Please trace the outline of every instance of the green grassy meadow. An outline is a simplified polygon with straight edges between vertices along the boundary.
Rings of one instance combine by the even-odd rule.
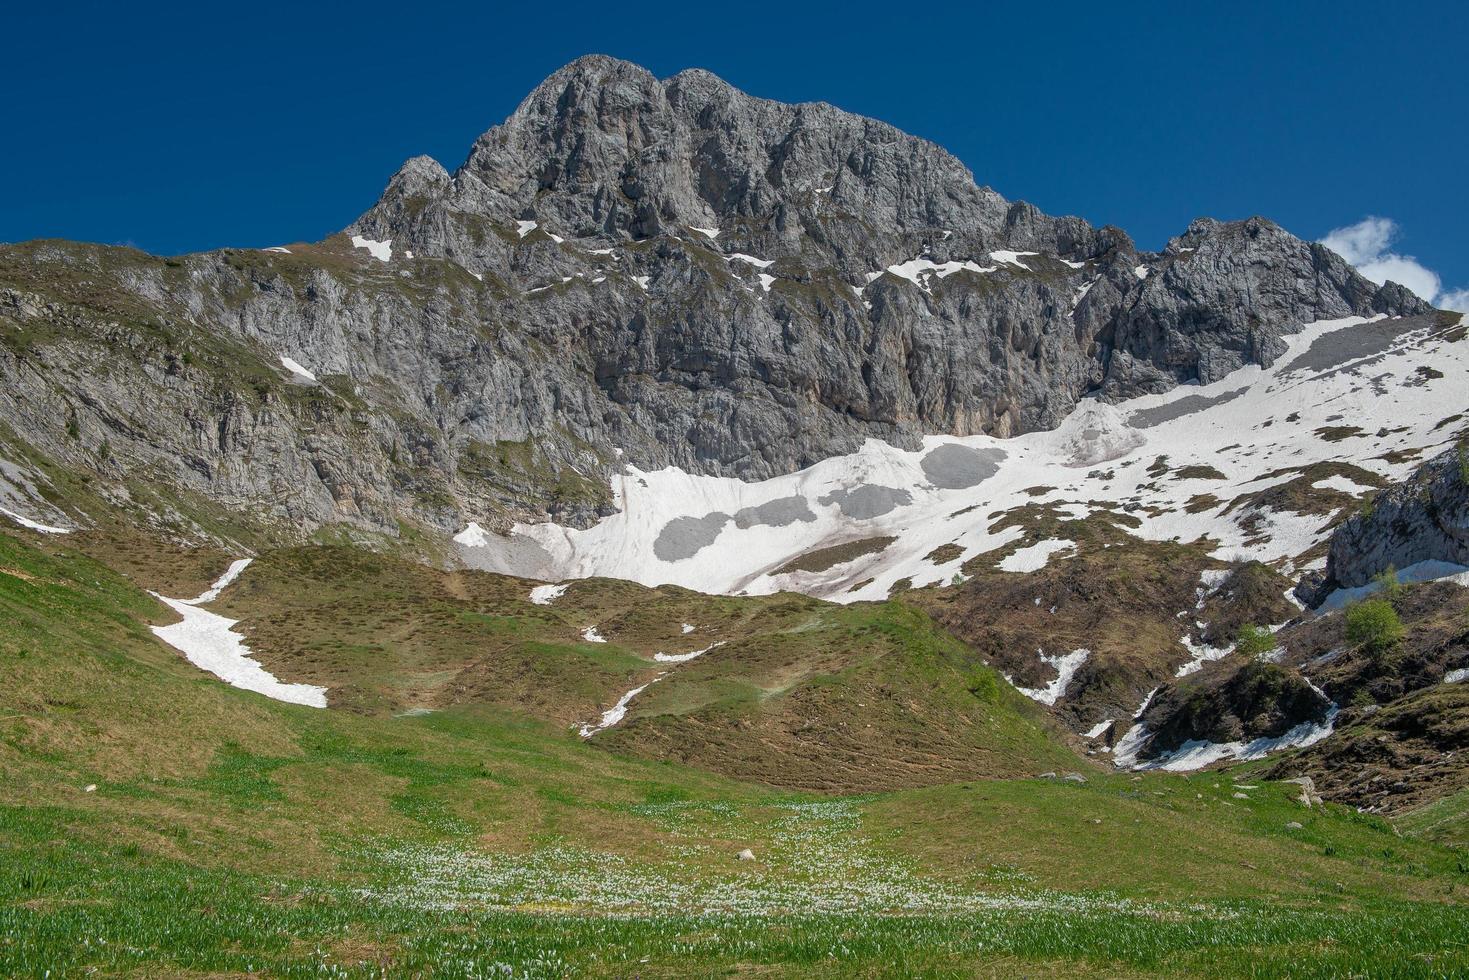
[[[1237,771],[1133,776],[1098,769],[966,658],[963,646],[908,609],[885,604],[842,609],[799,598],[729,599],[603,583],[573,585],[565,605],[529,606],[517,581],[475,573],[415,573],[340,549],[265,553],[219,604],[285,679],[326,681],[353,693],[328,711],[283,704],[218,683],[148,632],[174,618],[142,585],[66,541],[0,532],[0,975],[7,976],[864,976],[1455,976],[1469,971],[1469,857],[1460,848],[1465,800],[1453,797],[1393,824],[1337,806],[1301,807],[1292,788]],[[874,768],[927,751],[931,778],[909,788],[820,792],[778,770],[801,758],[795,717],[847,721],[851,768],[869,745]],[[584,741],[571,724],[643,674],[683,621],[728,643],[670,676],[627,726]],[[1009,755],[1013,768],[971,778],[937,759],[940,742],[956,756]],[[538,666],[540,695],[488,693],[528,664]],[[901,704],[929,691],[918,725],[872,699],[883,692]],[[603,648],[577,639],[594,622],[624,638]],[[456,688],[444,675],[469,670],[486,685]],[[338,583],[330,594],[300,587],[311,575]],[[1084,774],[1085,782],[1038,777],[1045,769]],[[712,747],[680,757],[701,731]]]

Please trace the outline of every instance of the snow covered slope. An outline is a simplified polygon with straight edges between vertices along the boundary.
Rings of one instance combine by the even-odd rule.
[[[1020,528],[991,529],[999,515],[1028,503],[1052,504],[1078,519],[1098,510],[1125,511],[1140,522],[1131,533],[1150,540],[1214,538],[1221,560],[1263,560],[1289,572],[1315,565],[1332,515],[1273,508],[1267,491],[1295,480],[1312,464],[1343,460],[1388,480],[1402,479],[1420,455],[1453,439],[1452,417],[1469,389],[1469,344],[1440,317],[1315,322],[1289,339],[1289,349],[1268,369],[1245,367],[1208,386],[1188,386],[1116,404],[1087,400],[1057,429],[1009,439],[930,437],[913,453],[871,440],[858,453],[829,459],[795,474],[755,483],[686,473],[673,468],[648,473],[629,468],[613,482],[619,513],[583,531],[551,524],[517,525],[509,537],[463,533],[457,540],[465,563],[552,581],[594,576],[626,578],[650,585],[670,583],[712,593],[761,594],[790,590],[843,602],[884,598],[898,582],[919,586],[952,581],[964,562],[1018,540]],[[1025,572],[1065,558],[1066,544],[1053,542],[1007,556],[1003,569]],[[1366,490],[1339,479],[1323,481],[1322,492]]]

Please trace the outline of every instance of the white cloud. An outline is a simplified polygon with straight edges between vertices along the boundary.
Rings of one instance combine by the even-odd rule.
[[[1398,254],[1388,250],[1400,230],[1393,220],[1375,216],[1369,216],[1354,225],[1332,230],[1320,242],[1336,252],[1370,281],[1380,284],[1390,280],[1404,286],[1422,298],[1441,308],[1469,312],[1469,289],[1443,291],[1440,277],[1413,257]]]
[[[1457,289],[1442,293],[1435,302],[1438,307],[1459,312],[1469,313],[1469,289]]]

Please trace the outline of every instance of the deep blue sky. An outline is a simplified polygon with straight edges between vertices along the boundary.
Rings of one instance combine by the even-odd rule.
[[[859,4],[555,2],[479,6],[362,0],[353,4],[15,4],[6,12],[5,110],[0,117],[0,242],[54,236],[136,245],[160,253],[316,239],[339,229],[368,207],[404,158],[428,152],[453,170],[480,132],[501,120],[546,74],[582,53],[603,52],[641,63],[663,78],[685,67],[705,67],[752,94],[788,101],[823,100],[937,141],[965,160],[980,182],[1047,210],[1123,226],[1145,247],[1156,248],[1198,214],[1229,218],[1261,213],[1312,239],[1370,214],[1392,218],[1402,230],[1396,248],[1443,274],[1446,288],[1468,286],[1469,165],[1469,19],[1460,3],[1412,3],[1408,11],[1380,3],[1145,3]]]

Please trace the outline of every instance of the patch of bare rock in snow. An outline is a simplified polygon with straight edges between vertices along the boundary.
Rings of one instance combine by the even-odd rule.
[[[162,641],[181,651],[189,662],[233,686],[258,693],[279,701],[320,708],[327,707],[326,688],[313,685],[283,683],[251,656],[243,637],[232,629],[237,622],[199,607],[213,601],[240,575],[252,560],[242,558],[232,563],[224,574],[199,596],[192,599],[174,599],[151,593],[183,618],[173,625],[150,627]]]

